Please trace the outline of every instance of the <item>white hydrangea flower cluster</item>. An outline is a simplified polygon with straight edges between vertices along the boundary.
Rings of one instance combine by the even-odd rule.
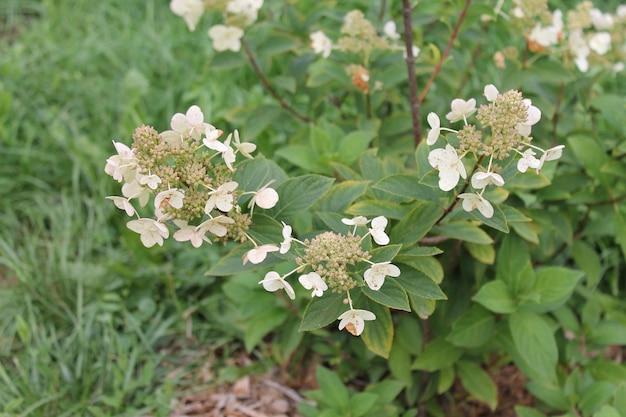
[[[219,140],[223,132],[205,121],[200,107],[194,105],[189,108],[186,114],[178,113],[171,118],[171,129],[158,133],[153,127],[145,126],[138,127],[133,136],[134,142],[131,148],[121,142],[113,142],[117,153],[106,160],[105,172],[122,184],[122,196],[107,197],[128,215],[138,217],[127,223],[128,228],[139,234],[145,247],[161,246],[170,234],[167,224],[169,220],[177,229],[173,234],[174,239],[181,242],[188,241],[197,249],[204,242],[211,244],[213,239],[224,241],[228,239],[243,241],[250,239],[246,232],[251,222],[254,205],[266,209],[274,207],[279,199],[278,193],[267,184],[256,191],[242,191],[232,177],[235,170],[234,164],[239,153],[250,159],[256,145],[241,141],[237,130],[223,142]],[[142,217],[133,202],[144,208],[152,195],[154,217]],[[248,205],[249,212],[245,213],[238,203],[240,196],[253,195]]]
[[[218,24],[211,27],[207,33],[213,43],[213,48],[219,52],[229,50],[237,53],[241,48],[241,40],[244,33],[244,29],[252,24],[257,20],[259,11],[263,4],[263,0],[232,0],[209,2],[202,0],[171,0],[170,8],[173,13],[179,16],[183,17],[190,31],[194,31],[200,19],[205,12],[218,12],[222,14],[223,24]]]
[[[303,250],[297,252],[297,267],[291,271],[282,275],[275,271],[268,272],[260,283],[264,289],[271,292],[283,290],[292,301],[296,296],[294,288],[286,279],[293,274],[299,274],[298,280],[304,289],[311,291],[311,297],[322,297],[325,291],[330,290],[337,293],[346,293],[350,309],[338,317],[340,330],[344,328],[357,337],[364,329],[364,321],[376,319],[372,312],[353,308],[349,290],[357,286],[366,286],[375,291],[380,290],[387,277],[399,277],[400,269],[390,262],[371,262],[369,253],[362,249],[362,241],[369,235],[378,245],[385,246],[391,241],[385,231],[388,222],[385,217],[380,216],[370,220],[362,216],[342,219],[343,223],[353,227],[348,233],[324,232],[310,240],[300,241],[292,236],[292,227],[283,223],[283,241],[278,245],[269,244],[256,246],[245,254],[242,262],[261,263],[266,259],[268,253],[277,252],[284,254],[297,249],[291,247],[293,242],[298,243]],[[361,278],[355,279],[355,271],[362,262],[370,265]],[[366,228],[367,232],[361,235],[356,232]]]
[[[564,50],[580,72],[587,72],[592,64],[611,66],[615,72],[623,71],[626,58],[626,5],[621,5],[612,13],[606,13],[595,7],[591,1],[583,1],[564,13],[561,9],[549,10],[546,1],[537,6],[537,0],[514,0],[515,7],[511,10],[510,14],[516,24],[520,25],[526,36],[528,48],[533,52],[554,54]]]
[[[430,128],[426,141],[430,147],[437,142],[443,131],[455,133],[459,142],[458,149],[448,142],[444,147],[431,150],[428,156],[429,164],[438,171],[440,190],[450,191],[456,188],[461,178],[466,179],[467,173],[463,158],[470,153],[474,155],[477,162],[469,183],[476,192],[463,192],[456,196],[462,200],[462,208],[469,212],[477,209],[486,219],[494,216],[494,207],[483,195],[488,186],[502,187],[506,180],[498,173],[500,169],[493,160],[503,160],[517,154],[521,156],[517,163],[517,169],[523,174],[531,167],[539,174],[545,162],[560,159],[564,144],[545,150],[531,143],[531,128],[541,119],[541,111],[533,105],[530,99],[523,99],[521,93],[511,90],[501,94],[495,86],[490,84],[484,87],[484,95],[488,102],[477,109],[475,99],[465,100],[458,98],[451,101],[451,110],[445,117],[451,124],[463,120],[464,128],[457,130],[441,127],[440,118],[434,113],[430,113],[427,118]],[[468,118],[476,113],[483,130],[478,129],[476,125],[468,123]],[[487,169],[481,166],[482,159],[489,157]],[[542,154],[537,158],[538,153]]]

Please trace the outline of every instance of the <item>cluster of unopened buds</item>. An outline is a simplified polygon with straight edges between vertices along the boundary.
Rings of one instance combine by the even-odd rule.
[[[173,13],[179,16],[183,17],[190,31],[194,31],[202,16],[206,12],[217,12],[222,13],[223,24],[213,25],[207,32],[213,43],[213,48],[217,51],[224,51],[229,50],[237,53],[241,47],[241,39],[244,34],[244,29],[256,21],[258,16],[259,9],[263,6],[263,0],[230,0],[215,2],[206,2],[203,0],[171,0],[170,4],[170,8]]]
[[[204,116],[200,108],[194,105],[185,114],[177,113],[171,118],[171,129],[160,133],[150,126],[141,126],[135,130],[132,148],[120,142],[113,142],[117,153],[106,160],[105,172],[122,184],[122,196],[106,197],[129,215],[138,218],[127,222],[127,227],[140,235],[141,241],[146,247],[163,244],[170,234],[167,224],[169,220],[177,228],[172,237],[178,241],[189,241],[196,248],[201,246],[203,242],[212,243],[212,239],[225,241],[229,238],[240,241],[252,240],[246,232],[250,224],[254,207],[271,208],[277,204],[279,197],[276,191],[269,187],[272,181],[257,190],[243,191],[231,177],[235,170],[234,163],[238,154],[250,158],[257,145],[246,142],[241,142],[237,130],[223,142],[219,140],[223,132],[204,121]],[[134,204],[145,207],[153,195],[153,217],[142,217]],[[238,203],[239,199],[251,195],[247,214]]]
[[[499,173],[502,168],[497,165],[496,161],[506,159],[517,154],[522,157],[517,161],[517,169],[523,174],[531,167],[539,174],[545,162],[560,159],[564,145],[559,145],[547,150],[532,144],[531,129],[541,118],[541,111],[531,103],[531,99],[523,99],[521,93],[513,89],[501,94],[496,87],[490,84],[484,88],[484,95],[489,103],[482,105],[477,109],[475,99],[465,100],[458,98],[451,101],[451,110],[445,117],[451,123],[463,121],[465,126],[459,130],[441,127],[440,120],[436,113],[428,113],[427,120],[431,128],[427,136],[427,144],[431,146],[435,144],[443,131],[455,133],[459,144],[457,149],[448,142],[445,147],[431,150],[428,156],[429,164],[438,171],[440,190],[451,191],[457,186],[461,178],[466,179],[467,173],[463,160],[467,154],[473,154],[477,164],[470,181],[471,185],[476,191],[460,193],[457,197],[463,199],[462,208],[469,212],[476,209],[486,218],[492,218],[495,209],[483,194],[489,185],[500,187],[505,184],[505,180]],[[482,130],[469,123],[467,119],[475,113],[481,125]],[[480,164],[486,156],[489,160],[486,169]]]
[[[311,291],[311,297],[321,297],[327,291],[346,294],[346,302],[351,308],[338,317],[340,330],[344,328],[356,337],[364,331],[365,321],[376,319],[373,312],[353,308],[350,290],[355,287],[367,285],[372,291],[378,291],[384,284],[386,277],[398,277],[401,269],[389,262],[372,263],[370,254],[362,249],[362,241],[369,236],[379,245],[387,245],[390,239],[385,232],[387,218],[380,216],[370,220],[362,216],[358,216],[351,219],[342,219],[343,224],[353,227],[346,234],[329,231],[320,234],[310,240],[301,241],[292,236],[292,227],[283,223],[283,241],[278,245],[267,244],[253,248],[244,256],[244,262],[261,263],[270,252],[287,253],[291,250],[296,250],[300,256],[296,258],[297,267],[289,272],[282,275],[275,271],[268,272],[260,283],[264,289],[271,292],[283,290],[292,301],[296,296],[294,288],[287,280],[290,275],[299,274],[298,280],[304,289]],[[369,265],[362,277],[354,278],[361,263]],[[299,244],[299,251],[292,247],[293,243]],[[366,233],[359,235],[359,230],[367,229]]]
[[[531,51],[541,53],[558,53],[565,52],[565,56],[572,59],[579,71],[588,72],[591,63],[611,67],[614,72],[623,71],[626,57],[626,5],[622,4],[612,13],[604,12],[594,6],[591,1],[583,1],[564,13],[561,9],[549,10],[547,1],[514,0],[515,7],[511,9],[508,16],[503,14],[507,19],[511,19],[513,25],[520,26],[525,35],[528,47]],[[496,61],[503,65],[505,54],[500,53]],[[565,48],[559,48],[562,44]]]
[[[321,29],[310,34],[310,46],[316,54],[320,55],[324,58],[328,58],[333,50],[351,52],[362,56],[364,64],[351,64],[345,67],[346,72],[351,78],[352,84],[358,89],[364,92],[370,92],[370,74],[366,66],[370,56],[374,50],[402,51],[406,55],[405,46],[398,42],[400,37],[394,20],[385,23],[381,34],[378,33],[374,25],[358,10],[353,10],[345,15],[343,24],[340,31],[342,35],[335,44]],[[417,46],[413,46],[412,55],[416,58],[420,51]],[[372,90],[382,89],[381,83],[375,83]]]

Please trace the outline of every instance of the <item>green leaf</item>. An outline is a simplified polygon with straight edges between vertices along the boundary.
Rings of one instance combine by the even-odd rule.
[[[350,398],[350,403],[349,408],[351,412],[350,416],[359,417],[363,416],[373,409],[379,397],[373,393],[361,392],[354,395]]]
[[[433,233],[456,239],[481,244],[489,244],[493,243],[493,239],[479,227],[467,221],[455,221],[444,225],[433,227]]]
[[[536,175],[538,174],[530,171],[524,174],[517,174],[512,178],[507,181],[507,185],[510,189],[527,190],[535,190],[540,188],[547,187],[551,183],[549,179],[543,174]]]
[[[295,37],[282,34],[280,35],[275,35],[265,36],[263,39],[263,43],[259,45],[257,54],[258,56],[267,57],[280,54],[294,50],[301,46],[301,41]]]
[[[514,407],[517,417],[547,417],[542,413],[534,409],[527,407],[518,405]]]
[[[320,162],[317,155],[312,152],[310,146],[296,144],[292,145],[288,145],[280,147],[276,150],[275,155],[283,158],[290,163],[310,172],[325,174],[332,174],[331,170],[329,166]]]
[[[323,155],[328,153],[332,153],[335,149],[336,140],[334,140],[330,137],[328,129],[312,124],[309,127],[309,142],[311,146],[312,153],[315,155]]]
[[[591,332],[588,337],[588,342],[604,346],[617,345],[626,345],[626,324],[612,320],[603,320],[591,329]]]
[[[237,166],[237,170],[233,176],[233,180],[239,184],[238,188],[244,191],[256,191],[272,180],[275,180],[271,187],[279,186],[287,177],[285,173],[274,161],[258,156],[253,159],[247,159]]]
[[[245,348],[247,352],[251,352],[254,348],[263,338],[266,335],[280,326],[287,318],[290,314],[287,309],[280,307],[275,307],[270,309],[266,309],[253,316],[248,320],[244,340]]]
[[[270,82],[274,85],[281,89],[285,90],[293,95],[296,91],[297,87],[297,82],[294,77],[286,76],[276,76],[271,78]]]
[[[603,359],[596,358],[585,367],[597,381],[607,381],[615,384],[619,384],[626,381],[626,365]]]
[[[397,196],[405,198],[409,198],[417,200],[425,200],[437,202],[441,198],[441,194],[440,190],[420,183],[418,177],[414,175],[402,174],[398,174],[385,177],[372,185],[372,188]]]
[[[417,242],[429,232],[436,223],[443,213],[440,207],[434,203],[422,202],[413,209],[404,219],[400,220],[392,230],[390,235],[391,241],[408,245]]]
[[[347,408],[349,404],[349,394],[348,390],[336,373],[321,366],[318,366],[316,372],[316,377],[325,402],[326,404],[335,408]]]
[[[530,291],[534,284],[535,276],[530,259],[530,253],[527,244],[520,238],[512,234],[505,236],[497,254],[496,273],[496,278],[505,282],[511,290],[511,294],[519,295],[526,294]]]
[[[325,60],[321,59],[312,63],[308,68],[309,76],[306,83],[307,87],[315,88],[323,86],[334,81],[349,89],[353,89],[350,78],[346,73],[344,67],[338,63],[331,60]]]
[[[400,204],[395,202],[378,200],[365,200],[357,202],[348,208],[345,212],[354,215],[362,215],[368,217],[384,216],[390,219],[402,219],[407,215],[411,208],[410,206]]]
[[[623,128],[624,116],[625,116],[624,107],[624,99],[623,95],[611,94],[601,94],[594,97],[590,102],[590,106],[598,111],[602,114],[602,118],[612,125],[616,132],[621,132]]]
[[[374,384],[370,384],[364,391],[378,395],[378,403],[384,405],[393,402],[404,388],[404,386],[401,382],[397,381],[390,380],[386,380]]]
[[[483,285],[478,292],[472,299],[493,312],[504,314],[511,314],[517,310],[516,304],[510,293],[506,283],[500,280],[494,280]]]
[[[394,343],[400,343],[407,351],[413,355],[419,354],[422,351],[423,337],[422,329],[419,321],[415,316],[409,315],[402,315],[396,323],[396,329]]]
[[[579,280],[582,278],[583,274],[579,271],[561,267],[545,267],[537,270],[533,291],[539,295],[539,300],[537,304],[530,304],[524,305],[531,310],[537,312],[546,312],[554,310],[567,301],[571,295]]]
[[[593,414],[593,417],[623,417],[624,415],[619,413],[617,409],[609,405],[603,405],[600,410]]]
[[[301,331],[308,331],[318,329],[324,327],[337,320],[340,315],[347,310],[346,306],[343,303],[344,294],[339,294],[327,292],[323,297],[314,297],[309,303],[304,312],[302,321],[298,330]]]
[[[267,214],[277,219],[287,222],[293,217],[299,214],[310,207],[330,188],[334,180],[333,179],[313,174],[309,174],[298,177],[292,178],[285,181],[279,186],[276,189],[280,197],[278,204],[272,209],[267,211]]]
[[[399,332],[398,328],[396,332],[396,339],[392,345],[389,355],[388,363],[389,369],[393,378],[403,383],[408,387],[413,386],[413,377],[411,369],[411,364],[412,358],[410,353],[403,344],[397,342],[397,336]]]
[[[495,250],[492,244],[478,244],[469,242],[465,242],[464,245],[469,252],[472,257],[482,263],[489,265],[493,264],[495,261]]]
[[[436,300],[428,298],[425,298],[409,292],[408,295],[412,310],[416,313],[418,317],[425,320],[432,315],[435,310],[436,306]]]
[[[368,182],[366,181],[346,181],[333,185],[326,194],[323,195],[318,201],[315,207],[315,211],[343,213],[349,206],[352,202],[363,194],[367,188]]]
[[[349,133],[340,140],[338,150],[338,161],[349,166],[356,161],[361,153],[368,148],[369,144],[376,135],[375,131],[358,130]]]
[[[619,410],[626,410],[626,383],[622,382],[618,386],[615,393],[614,399],[614,403],[613,405]],[[620,417],[624,417],[623,415]]]
[[[457,364],[457,369],[460,380],[465,389],[475,398],[487,404],[492,411],[494,411],[497,405],[497,390],[494,382],[487,372],[475,363],[466,361],[459,361]]]
[[[590,135],[569,135],[567,139],[569,146],[575,155],[578,162],[580,162],[588,174],[602,183],[606,187],[610,186],[611,179],[610,175],[601,172],[601,168],[609,161],[609,157],[606,153],[603,145],[594,137]]]
[[[448,341],[457,346],[471,348],[480,346],[487,342],[493,335],[493,331],[495,323],[492,313],[480,306],[475,305],[464,314],[452,323],[452,328],[446,339]]]
[[[577,405],[584,415],[589,415],[593,412],[598,410],[600,407],[606,403],[616,390],[616,386],[610,382],[604,381],[597,381],[588,386],[587,385],[581,394],[580,400]]]
[[[412,365],[412,369],[416,369],[425,371],[432,372],[446,368],[456,363],[463,353],[463,349],[459,348],[448,342],[443,337],[439,337],[432,340],[418,356]]]
[[[406,292],[401,285],[397,283],[395,279],[387,277],[383,286],[377,291],[371,290],[369,287],[365,286],[361,288],[363,293],[372,300],[387,307],[399,310],[410,311],[409,301]]]
[[[389,309],[386,307],[369,300],[365,297],[362,297],[361,302],[362,306],[358,307],[372,312],[376,315],[376,320],[366,322],[365,328],[363,332],[360,336],[367,347],[370,351],[384,358],[388,358],[392,345],[394,333],[394,328]]]
[[[253,247],[248,245],[239,244],[232,249],[227,255],[221,257],[217,263],[211,266],[209,270],[204,274],[207,276],[227,276],[236,274],[261,268],[265,268],[274,265],[284,261],[270,253],[264,262],[260,264],[253,264],[249,262],[245,265],[243,265],[243,256]]]
[[[456,373],[453,365],[442,369],[439,372],[437,383],[437,393],[442,394],[450,390],[456,378]]]
[[[556,341],[553,332],[543,318],[535,313],[527,311],[519,311],[509,316],[509,327],[515,345],[520,355],[529,366],[535,370],[545,381],[556,381],[556,366],[558,359],[558,353]]]
[[[223,52],[214,54],[210,62],[210,68],[217,70],[227,70],[236,68],[241,67],[247,65],[247,61],[242,54],[228,51]]]
[[[383,246],[377,248],[370,251],[371,258],[370,261],[375,263],[386,262],[391,262],[402,248],[402,245],[394,244]]]
[[[424,273],[413,268],[403,265],[398,265],[401,270],[400,276],[396,278],[397,282],[408,292],[426,299],[439,300],[445,300],[447,297],[436,283],[425,275]]]
[[[507,220],[503,212],[498,205],[494,205],[494,215],[490,218],[486,218],[481,215],[477,210],[467,213],[463,213],[458,216],[460,219],[464,216],[480,221],[484,224],[492,228],[504,233],[509,233],[509,227],[507,223]]]

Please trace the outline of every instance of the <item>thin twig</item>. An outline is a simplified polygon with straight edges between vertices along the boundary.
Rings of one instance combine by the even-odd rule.
[[[451,49],[453,44],[457,37],[461,26],[466,16],[467,11],[472,0],[466,0],[464,7],[460,14],[456,25],[445,49],[433,71],[430,78],[427,82],[422,93],[419,98],[419,103],[423,102],[427,94],[435,79],[441,70],[443,63],[447,57]]]
[[[419,144],[421,139],[420,100],[418,99],[417,84],[417,80],[415,70],[415,58],[413,54],[412,12],[412,6],[408,0],[402,0],[403,5],[402,10],[405,38],[406,59],[408,76],[410,100],[413,127],[414,141],[415,149]]]
[[[296,111],[296,110],[283,100],[264,74],[253,55],[246,41],[242,37],[241,41],[244,51],[251,65],[268,92],[277,100],[282,107],[295,117],[301,121],[308,123],[313,123],[313,120],[312,120]]]

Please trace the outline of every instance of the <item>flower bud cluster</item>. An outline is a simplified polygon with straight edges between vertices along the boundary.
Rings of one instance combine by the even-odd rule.
[[[546,150],[532,144],[531,129],[541,118],[541,111],[533,105],[530,99],[524,99],[520,92],[513,90],[501,93],[491,84],[484,87],[484,95],[488,102],[476,110],[476,99],[466,100],[457,98],[451,102],[451,110],[445,117],[452,123],[464,120],[464,127],[457,131],[452,129],[441,127],[440,118],[434,113],[430,113],[427,119],[431,128],[427,136],[427,145],[434,145],[443,131],[455,133],[459,144],[457,149],[449,143],[444,147],[431,150],[428,156],[429,164],[438,171],[440,190],[451,191],[457,186],[461,178],[466,179],[467,173],[463,160],[467,154],[474,154],[476,163],[469,183],[477,192],[459,194],[463,209],[467,211],[477,210],[486,218],[491,218],[494,213],[493,205],[482,196],[486,188],[491,185],[498,187],[505,185],[505,179],[498,173],[502,170],[495,164],[493,160],[503,160],[516,155],[522,156],[517,163],[518,170],[523,173],[532,167],[539,174],[545,162],[558,159],[562,154],[563,144]],[[475,113],[480,126],[470,124],[467,119]],[[487,156],[489,161],[486,170],[481,163]],[[539,151],[541,156],[536,158]]]
[[[401,51],[406,54],[405,47],[400,41],[400,36],[397,32],[396,24],[392,21],[386,22],[380,35],[372,22],[366,18],[361,10],[354,10],[347,13],[344,17],[343,24],[340,30],[341,35],[335,44],[321,29],[310,34],[310,46],[316,54],[320,54],[324,58],[328,58],[333,50],[348,52],[359,55],[362,59],[362,63],[346,65],[345,71],[351,78],[352,84],[358,89],[366,93],[372,90],[382,89],[382,84],[378,81],[370,88],[370,73],[367,67],[370,55],[376,50]],[[420,50],[417,46],[413,46],[412,54],[415,58],[419,54]]]
[[[214,50],[219,51],[229,50],[236,52],[240,50],[241,46],[241,39],[244,33],[244,29],[252,24],[257,20],[259,10],[263,5],[263,0],[171,0],[170,4],[170,8],[173,13],[179,16],[183,17],[190,31],[194,31],[200,19],[205,12],[216,12],[222,14],[223,24],[218,24],[211,27],[206,34],[212,39]]]
[[[257,245],[245,254],[243,262],[262,263],[268,253],[277,252],[284,254],[294,250],[297,267],[284,275],[272,270],[259,282],[265,290],[273,292],[282,289],[291,300],[296,298],[294,287],[285,279],[295,273],[300,273],[298,280],[304,289],[311,291],[311,297],[322,297],[327,290],[337,293],[345,293],[351,308],[338,318],[340,330],[345,328],[354,335],[360,335],[364,328],[364,320],[375,320],[375,314],[365,310],[354,310],[349,291],[358,286],[365,286],[374,291],[379,291],[388,276],[395,277],[400,276],[400,269],[389,261],[376,263],[370,262],[371,256],[363,247],[362,241],[369,235],[379,245],[389,244],[389,238],[385,231],[387,219],[380,216],[370,220],[360,215],[352,219],[342,219],[343,223],[354,228],[350,231],[343,233],[328,231],[319,234],[313,238],[302,241],[292,237],[292,227],[283,223],[283,242],[279,245],[269,244]],[[370,265],[359,280],[357,272],[364,263]],[[299,243],[303,250],[292,249],[292,242]],[[367,233],[360,236],[357,232],[367,226]],[[309,273],[303,273],[308,269]]]
[[[160,133],[150,126],[141,126],[134,132],[132,148],[118,142],[114,142],[117,153],[106,160],[105,172],[122,184],[122,196],[109,196],[116,206],[137,219],[129,221],[127,227],[140,234],[142,243],[147,247],[163,244],[163,240],[169,237],[167,222],[171,221],[177,229],[172,236],[178,241],[190,241],[195,248],[205,242],[233,240],[245,241],[255,205],[265,209],[273,207],[278,201],[278,193],[267,184],[259,190],[245,192],[239,189],[239,184],[233,180],[234,163],[238,154],[251,158],[250,152],[256,150],[256,144],[241,142],[237,130],[223,142],[219,141],[222,131],[205,122],[203,113],[198,106],[191,106],[186,114],[176,113],[170,121],[171,129]],[[144,208],[152,197],[154,218],[140,216],[136,204]],[[244,212],[238,204],[238,198],[245,194],[252,194],[248,212]]]
[[[582,72],[586,72],[590,69],[590,65],[597,65],[611,68],[616,72],[623,71],[626,59],[626,5],[621,5],[612,13],[606,13],[595,7],[592,1],[582,1],[570,10],[564,12],[559,9],[549,10],[546,0],[516,0],[514,9],[509,10],[513,25],[520,28],[526,38],[528,48],[534,53],[559,54],[565,51],[564,58],[566,63],[572,63]]]

